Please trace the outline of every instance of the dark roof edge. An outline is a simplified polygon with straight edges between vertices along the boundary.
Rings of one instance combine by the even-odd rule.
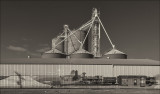
[[[125,65],[140,66],[160,66],[160,62],[155,60],[145,59],[59,59],[51,58],[47,59],[46,57],[46,59],[42,58],[29,58],[31,59],[23,58],[13,58],[15,59],[11,58],[13,59],[1,59],[0,65],[1,64],[51,64],[58,65],[56,64],[65,65],[118,65],[120,66]]]

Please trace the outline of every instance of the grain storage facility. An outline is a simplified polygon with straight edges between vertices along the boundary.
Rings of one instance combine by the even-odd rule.
[[[155,77],[156,81],[151,84],[159,84],[159,77],[156,76],[160,74],[160,62],[155,60],[145,59],[127,59],[127,54],[118,50],[115,46],[111,40],[102,23],[99,17],[99,12],[94,7],[92,15],[91,20],[84,24],[79,28],[75,30],[70,30],[68,25],[64,25],[64,30],[62,34],[57,36],[57,37],[52,39],[52,49],[43,53],[41,58],[27,58],[5,59],[1,59],[0,70],[0,88],[49,88],[55,85],[74,85],[72,84],[81,85],[95,84],[98,85],[106,85],[104,78],[107,79],[107,77],[113,78],[115,79],[114,84],[118,85],[146,86],[146,81],[148,79],[151,77]],[[102,27],[112,47],[112,49],[103,55],[101,55],[100,50],[100,26]],[[76,71],[74,76],[73,71]],[[147,82],[147,83],[151,83],[151,81]],[[112,78],[109,82],[111,82]]]

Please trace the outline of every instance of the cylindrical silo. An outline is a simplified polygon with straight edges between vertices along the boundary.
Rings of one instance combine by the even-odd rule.
[[[83,49],[88,51],[88,35],[87,38],[86,36],[88,31],[86,30],[82,30],[78,32],[80,32],[80,40],[83,41],[84,41],[85,37],[86,37],[86,39],[83,45]]]
[[[55,45],[57,45],[55,48],[62,52],[62,53],[64,53],[64,41],[63,41],[64,40],[64,37],[63,36],[58,36],[59,37],[58,40],[56,40]],[[60,44],[57,43],[61,42]],[[63,42],[61,42],[62,40]],[[52,42],[53,43],[53,42]],[[58,44],[58,45],[57,44]]]
[[[93,58],[94,57],[93,54],[92,54],[87,51],[83,49],[80,49],[74,53],[70,55],[70,58]]]
[[[86,36],[87,32],[87,31],[80,30],[76,31],[74,31],[74,30],[69,33],[72,34],[72,35],[68,37],[68,50],[69,54],[72,53],[73,53],[77,50],[78,50],[81,44],[80,42],[79,44],[79,41],[83,42]],[[83,49],[88,50],[88,41],[87,43],[88,39],[87,37],[86,40],[83,46]],[[76,32],[74,34],[71,33]]]
[[[104,57],[102,58],[111,59],[127,59],[127,55],[124,53],[114,48],[108,52],[102,56]]]
[[[52,48],[52,49],[43,53],[41,57],[44,58],[66,58],[66,55],[57,49],[56,48]]]
[[[80,34],[79,31],[72,31],[68,33],[72,34],[71,36],[68,37],[68,52],[69,54],[74,53],[75,51],[78,50],[79,47],[80,47],[80,43],[78,41],[80,37]],[[74,34],[72,34],[73,32],[76,32]],[[72,32],[72,33],[71,32]],[[78,39],[78,40],[77,40]]]
[[[60,42],[65,38],[62,36],[58,36],[57,38],[53,38],[52,41],[52,49],[43,53],[41,56],[41,58],[66,58],[66,55],[64,53],[64,42],[63,42],[59,44],[59,42]],[[57,44],[58,44],[58,45],[57,46]]]

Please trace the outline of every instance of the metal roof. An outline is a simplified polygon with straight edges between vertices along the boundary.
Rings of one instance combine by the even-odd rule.
[[[126,54],[114,48],[113,49],[103,55],[114,54]]]
[[[57,65],[55,64],[66,65],[128,65],[143,66],[160,66],[160,61],[153,60],[147,59],[102,59],[104,58],[98,59],[85,59],[81,58],[71,59],[67,59],[51,58],[29,58],[31,59],[23,58],[14,58],[10,59],[1,59],[1,64],[53,64]]]

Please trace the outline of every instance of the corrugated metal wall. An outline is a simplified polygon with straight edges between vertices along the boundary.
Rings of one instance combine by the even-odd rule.
[[[112,77],[113,75],[112,65],[54,65],[42,64],[36,65],[38,64],[1,64],[0,67],[0,75],[7,76],[12,75],[16,75],[15,72],[16,71],[21,74],[24,75],[69,75],[72,70],[78,70],[78,73],[79,75],[83,73],[84,72],[87,74],[85,75],[91,76],[100,75],[104,76],[108,76]]]
[[[122,75],[138,75],[155,76],[156,74],[160,74],[160,66],[122,66],[104,65],[60,65],[42,64],[0,64],[0,76],[11,76],[3,80],[0,80],[0,88],[20,88],[20,87],[17,83],[19,80],[18,76],[15,73],[15,71],[21,74],[24,79],[26,80],[22,82],[23,89],[24,88],[50,88],[51,86],[49,85],[40,83],[33,79],[36,77],[39,75],[43,75],[46,79],[48,76],[46,75],[51,75],[51,77],[55,76],[56,75],[61,76],[70,74],[72,70],[78,70],[78,73],[79,75],[83,73],[84,71],[86,74],[86,76],[94,76],[98,75],[106,77],[110,77]]]
[[[122,75],[143,75],[150,76],[154,76],[158,74],[160,74],[160,66],[114,66],[114,74],[115,76]]]
[[[7,76],[11,75],[15,75],[14,71],[15,72],[16,71],[22,74],[23,75],[69,75],[72,70],[78,70],[79,75],[83,73],[81,72],[86,72],[86,75],[91,76],[100,75],[104,76],[108,76],[113,77],[111,76],[126,75],[138,75],[155,76],[156,74],[160,74],[160,66],[114,66],[114,67],[111,65],[56,65],[42,64],[36,65],[38,64],[1,64],[0,67],[0,75]]]

